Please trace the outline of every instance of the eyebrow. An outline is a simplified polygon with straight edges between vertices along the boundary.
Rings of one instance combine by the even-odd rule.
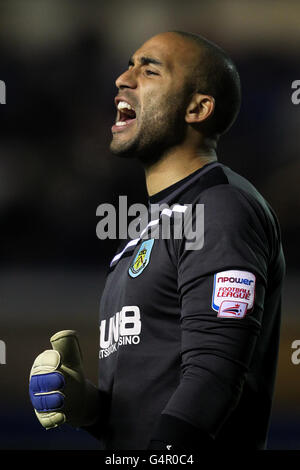
[[[140,57],[139,62],[142,64],[140,65],[144,65],[155,64],[153,65],[163,66],[163,63],[160,61],[156,59],[150,57],[142,56],[144,57]],[[133,57],[130,57],[129,62],[128,60],[128,65],[134,65],[134,62]]]

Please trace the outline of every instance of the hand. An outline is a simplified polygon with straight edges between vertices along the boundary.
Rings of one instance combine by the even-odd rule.
[[[57,333],[50,338],[50,341],[53,349],[44,351],[34,361],[30,374],[29,391],[31,401],[38,419],[44,428],[48,429],[59,426],[66,422],[76,427],[88,426],[94,423],[97,419],[99,400],[98,389],[85,378],[82,365],[82,356],[76,332],[72,330],[65,330]]]

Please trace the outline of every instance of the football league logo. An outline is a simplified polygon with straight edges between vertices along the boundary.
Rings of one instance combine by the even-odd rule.
[[[223,301],[219,308],[218,317],[237,318],[243,318],[245,315],[247,311],[247,303],[243,302],[235,303],[237,302],[229,301]]]
[[[129,268],[129,275],[134,278],[141,274],[147,265],[148,265],[150,258],[151,251],[154,243],[154,239],[144,241],[141,245],[135,257],[133,262]]]
[[[253,309],[255,296],[255,290],[256,278],[254,274],[246,271],[234,270],[229,270],[214,274],[214,282],[212,300],[212,309],[218,312],[218,317],[227,318],[243,318],[247,313]]]

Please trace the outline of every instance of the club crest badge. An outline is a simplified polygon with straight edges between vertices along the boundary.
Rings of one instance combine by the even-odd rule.
[[[148,264],[150,260],[150,255],[153,247],[154,241],[154,239],[149,239],[151,240],[144,241],[141,245],[132,263],[129,268],[129,275],[134,278],[140,275],[146,267]]]

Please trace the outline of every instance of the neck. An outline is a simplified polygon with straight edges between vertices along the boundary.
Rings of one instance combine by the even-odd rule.
[[[146,184],[148,195],[151,196],[174,184],[207,164],[217,160],[217,156],[214,149],[209,149],[193,151],[184,151],[179,148],[178,149],[164,156],[158,161],[149,167],[145,168]]]

